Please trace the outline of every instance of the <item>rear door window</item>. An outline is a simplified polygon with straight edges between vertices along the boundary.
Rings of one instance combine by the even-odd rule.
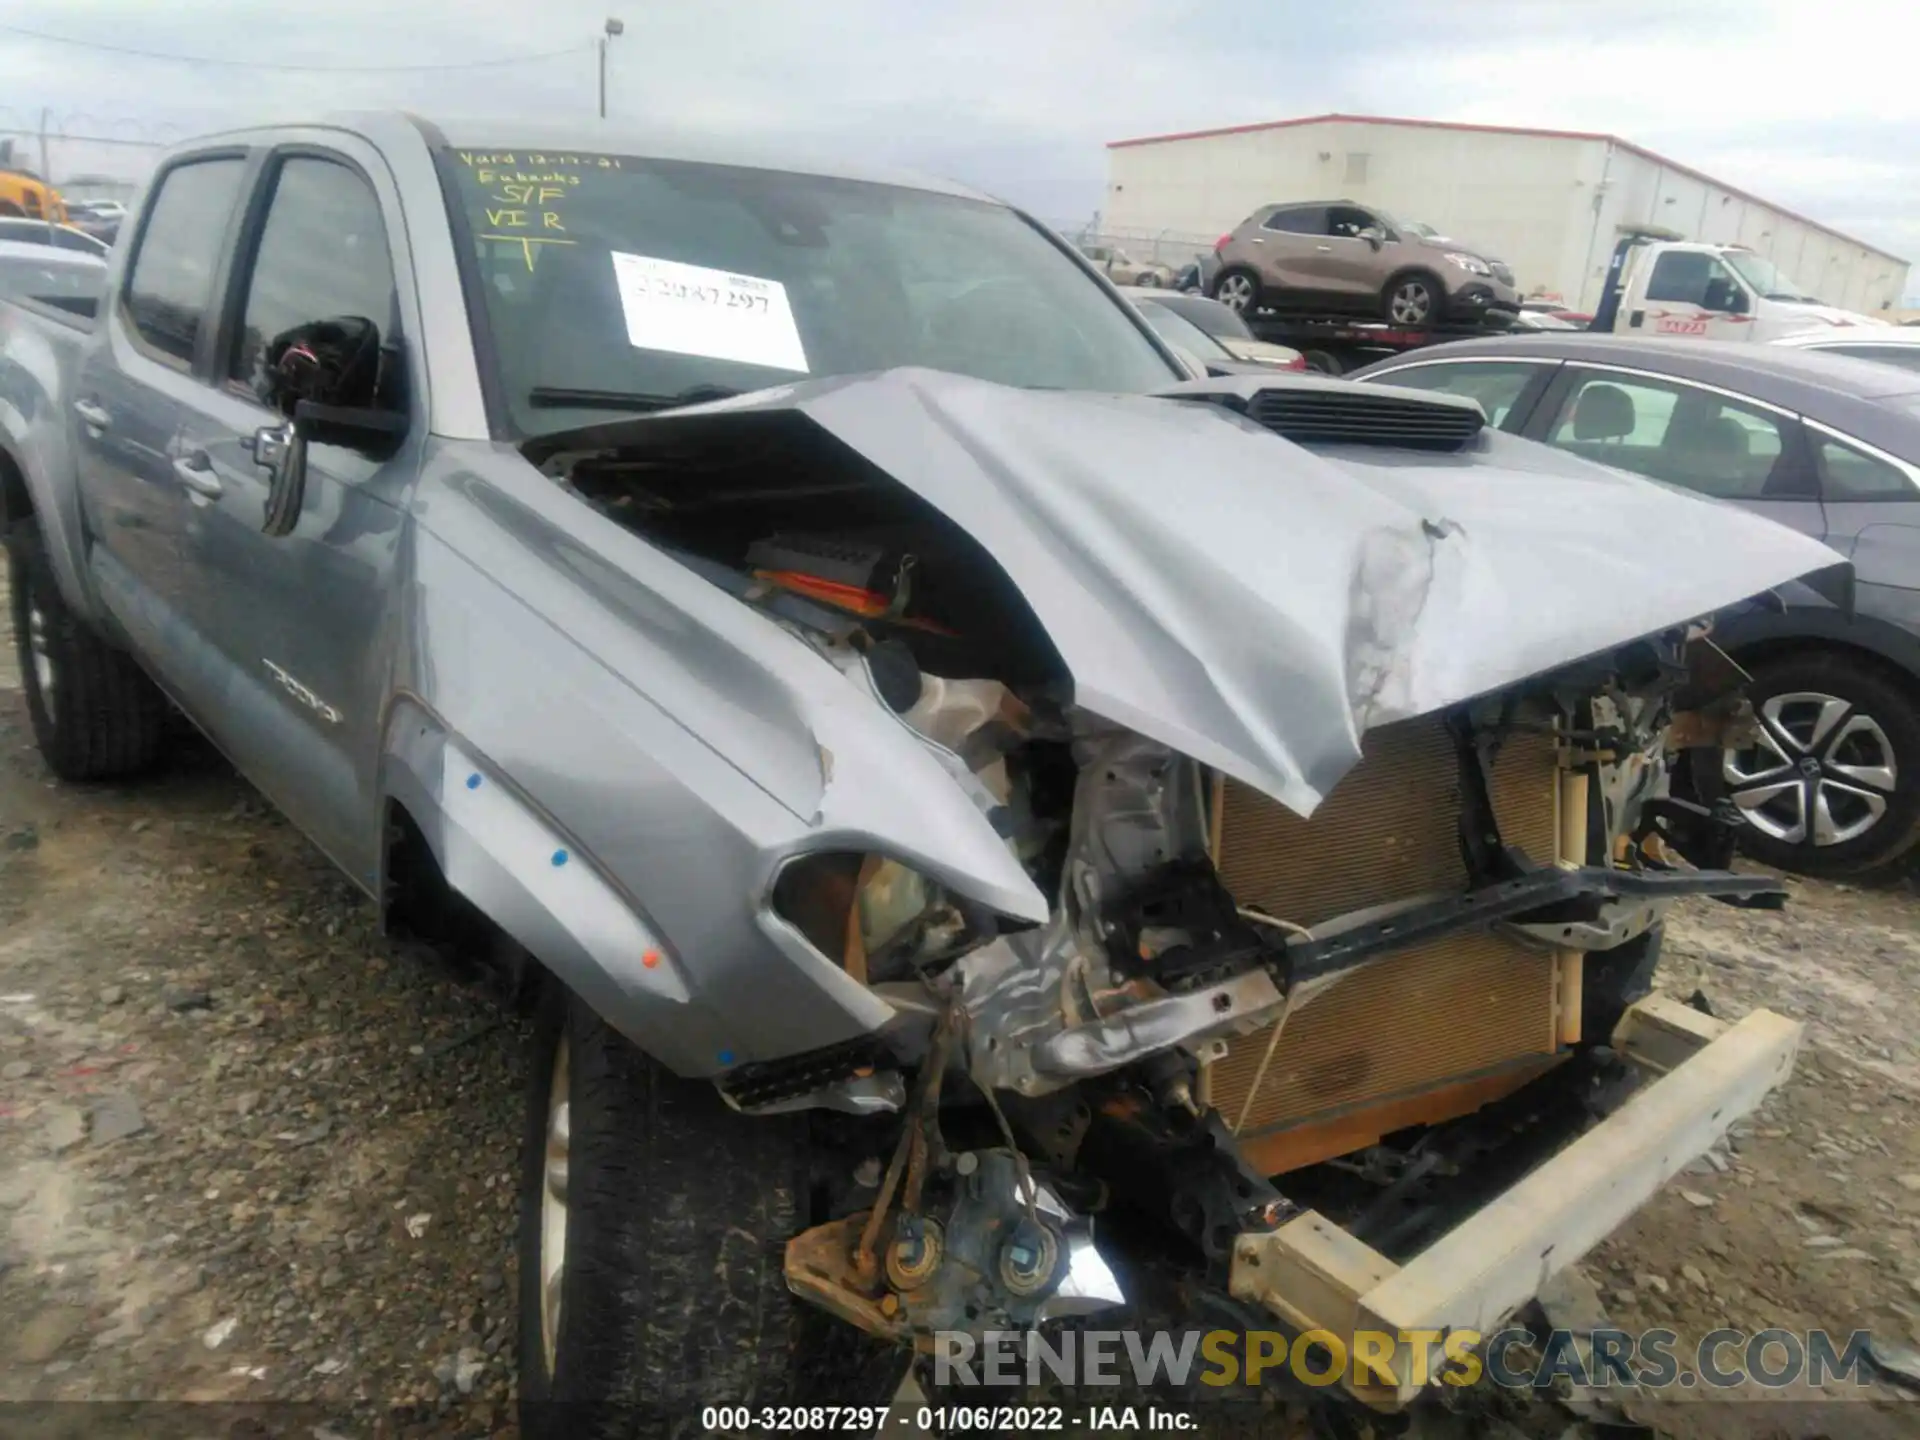
[[[1588,458],[1722,499],[1740,500],[1811,498],[1804,466],[1795,464],[1790,419],[1681,382],[1598,371],[1579,377],[1569,390],[1547,433],[1548,443]]]
[[[1492,426],[1516,432],[1527,411],[1520,403],[1524,395],[1529,401],[1557,368],[1555,363],[1507,362],[1460,362],[1423,364],[1379,376],[1376,383],[1437,391],[1477,400]]]
[[[223,157],[177,164],[164,175],[149,210],[123,294],[124,318],[135,335],[156,358],[183,370],[191,367],[199,336],[210,312],[213,284],[246,165],[240,157]]]
[[[1329,233],[1328,210],[1322,206],[1298,206],[1275,211],[1262,222],[1262,229],[1281,232],[1314,235],[1325,235]]]
[[[1825,434],[1808,426],[1824,499],[1831,502],[1892,501],[1920,501],[1920,488],[1906,470],[1888,459],[1871,453],[1866,449]]]

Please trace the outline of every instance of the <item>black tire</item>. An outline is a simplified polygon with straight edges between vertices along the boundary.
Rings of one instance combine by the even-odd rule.
[[[40,753],[57,777],[71,781],[123,779],[153,768],[161,753],[170,709],[164,696],[130,656],[95,634],[71,611],[59,589],[37,525],[30,520],[15,524],[9,544],[11,619],[30,721]],[[42,661],[53,683],[42,681]]]
[[[1920,843],[1920,688],[1910,679],[1856,652],[1805,650],[1745,663],[1754,680],[1747,692],[1758,717],[1778,717],[1769,727],[1777,752],[1693,752],[1693,781],[1702,799],[1744,798],[1749,820],[1740,845],[1750,857],[1781,869],[1822,878],[1856,876],[1891,866]],[[1838,838],[1822,844],[1815,825],[1801,824],[1795,837],[1793,817],[1807,813],[1819,786]],[[1843,703],[1847,709],[1832,714],[1809,754],[1799,741],[1812,739],[1822,704],[1794,696],[1819,696]],[[1864,783],[1859,777],[1875,771],[1883,748],[1893,771],[1891,786]],[[1788,784],[1797,787],[1763,803],[1754,803],[1763,788]],[[1845,832],[1873,815],[1874,805],[1862,797],[1869,794],[1884,808],[1855,835]],[[1800,767],[1807,757],[1815,761],[1817,775]]]
[[[1303,352],[1303,359],[1309,371],[1330,376],[1338,376],[1344,373],[1345,367],[1337,356],[1328,351],[1315,349]]]
[[[1135,283],[1139,286],[1145,288],[1159,288],[1162,283],[1156,271],[1145,271],[1140,274]]]
[[[784,1242],[808,1224],[808,1125],[804,1116],[745,1117],[729,1109],[710,1083],[682,1080],[654,1063],[556,983],[547,983],[536,1020],[520,1201],[518,1360],[522,1433],[531,1440],[701,1434],[700,1411],[706,1405],[886,1405],[908,1370],[909,1353],[883,1345],[792,1295],[784,1281]],[[549,1090],[562,1037],[568,1046],[569,1130],[565,1254],[554,1361],[550,1371],[542,1324],[540,1261]]]
[[[1380,312],[1386,323],[1404,328],[1432,328],[1441,322],[1447,299],[1446,290],[1437,277],[1427,271],[1404,271],[1392,277],[1382,289]],[[1413,313],[1412,295],[1417,291],[1426,296],[1424,307],[1416,317]]]
[[[1209,296],[1241,314],[1250,314],[1259,309],[1263,302],[1263,289],[1259,274],[1245,266],[1228,266],[1215,276],[1208,291]]]

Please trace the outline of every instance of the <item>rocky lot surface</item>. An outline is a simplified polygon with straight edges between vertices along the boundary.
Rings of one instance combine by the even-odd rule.
[[[0,634],[0,1435],[512,1435],[513,1205],[524,1036],[489,1000],[381,940],[369,905],[220,761],[192,743],[158,780],[127,790],[55,786],[32,748],[7,639]],[[1630,1327],[1671,1326],[1688,1341],[1717,1327],[1862,1329],[1920,1350],[1920,996],[1920,897],[1908,883],[1865,890],[1803,882],[1784,916],[1697,905],[1672,925],[1665,984],[1734,1017],[1762,1003],[1808,1021],[1810,1043],[1792,1084],[1585,1265],[1613,1319]],[[1876,1386],[1877,1406],[1679,1404],[1642,1414],[1671,1436],[1920,1434],[1920,1410]]]

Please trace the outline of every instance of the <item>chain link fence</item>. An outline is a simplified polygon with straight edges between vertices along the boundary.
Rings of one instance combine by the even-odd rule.
[[[1054,225],[1056,231],[1077,246],[1100,246],[1121,251],[1133,261],[1167,266],[1176,272],[1202,256],[1211,256],[1217,233],[1205,234],[1169,229],[1155,230],[1104,226],[1096,221]]]

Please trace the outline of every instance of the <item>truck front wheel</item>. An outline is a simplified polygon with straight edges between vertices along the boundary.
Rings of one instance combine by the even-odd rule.
[[[549,983],[537,1018],[522,1176],[519,1257],[519,1363],[522,1430],[532,1440],[578,1436],[606,1440],[699,1430],[702,1407],[801,1404],[885,1406],[905,1375],[909,1358],[797,1299],[786,1287],[783,1262],[786,1239],[809,1225],[808,1126],[804,1116],[748,1117],[731,1110],[709,1082],[682,1080],[651,1061],[557,983]]]
[[[123,779],[152,767],[163,745],[168,709],[164,696],[129,655],[99,637],[69,608],[57,585],[37,524],[17,521],[9,542],[11,619],[30,721],[39,750],[51,770],[64,781]]]

